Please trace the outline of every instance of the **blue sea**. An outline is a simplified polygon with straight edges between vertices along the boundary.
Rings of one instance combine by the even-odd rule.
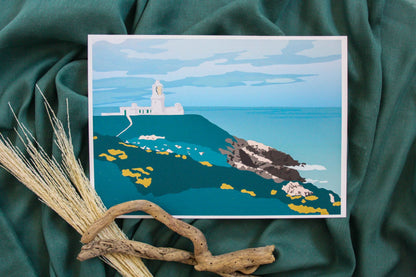
[[[185,114],[197,114],[201,115],[233,135],[238,137],[259,142],[291,155],[295,160],[308,165],[321,165],[327,170],[300,170],[300,175],[316,186],[331,190],[340,195],[341,189],[341,143],[342,127],[341,108],[336,107],[324,108],[304,108],[274,107],[270,108],[212,107],[185,107]],[[323,169],[315,166],[314,168]]]
[[[221,107],[184,107],[185,114],[196,114],[201,115],[219,127],[236,137],[259,142],[291,155],[294,159],[306,164],[304,168],[298,169],[301,176],[317,187],[327,189],[341,196],[341,135],[342,131],[341,108],[300,108],[278,107],[267,108]],[[273,209],[284,215],[296,214],[281,202],[270,199],[255,199],[247,195],[233,191],[218,190],[208,188],[197,191],[192,189],[176,194],[169,194],[157,197],[151,194],[141,197],[135,189],[127,179],[122,182],[118,179],[114,179],[119,189],[114,190],[114,187],[95,186],[107,206],[130,200],[143,198],[160,203],[171,213],[181,215],[185,211],[194,210],[189,214],[202,215],[215,214],[232,215],[241,210],[244,215],[273,215]],[[95,165],[104,169],[112,176],[120,175],[118,169],[113,164],[95,160]],[[217,200],[222,197],[227,205],[210,207],[213,213],[207,213],[205,207],[209,207],[213,199]],[[96,184],[109,182],[108,176],[100,176],[98,173],[95,177]],[[117,108],[94,109],[94,114],[98,115],[102,112],[116,112]],[[182,201],[186,198],[190,201]]]

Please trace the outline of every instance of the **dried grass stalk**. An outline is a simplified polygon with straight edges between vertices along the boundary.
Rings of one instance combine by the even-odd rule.
[[[62,123],[56,116],[45,98],[45,107],[48,112],[56,138],[54,141],[62,153],[62,161],[60,165],[54,158],[50,158],[32,136],[27,128],[21,124],[17,118],[18,125],[23,135],[19,135],[26,148],[29,157],[24,156],[22,151],[13,145],[10,140],[0,135],[0,165],[11,173],[22,183],[35,193],[41,200],[58,214],[78,232],[82,235],[87,230],[89,226],[102,217],[107,210],[86,176],[79,161],[75,158],[69,130],[67,135]],[[106,254],[101,258],[124,276],[152,276],[140,258],[128,255],[118,254]],[[126,235],[118,228],[116,224],[112,223],[105,228],[98,234],[97,239],[104,240],[127,240]],[[38,90],[42,93],[38,86]]]

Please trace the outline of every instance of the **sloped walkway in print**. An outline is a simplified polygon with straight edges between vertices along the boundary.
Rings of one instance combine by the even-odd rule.
[[[126,131],[131,127],[133,123],[131,119],[130,115],[126,114],[126,117],[130,123],[124,130],[119,133],[116,137],[118,137]]]

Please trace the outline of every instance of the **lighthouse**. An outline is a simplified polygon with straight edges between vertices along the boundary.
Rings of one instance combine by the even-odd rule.
[[[151,104],[152,114],[156,115],[160,115],[165,113],[165,96],[163,92],[163,86],[158,80],[152,85],[152,89]]]
[[[139,106],[135,103],[132,103],[132,105],[127,107],[119,107],[120,112],[116,113],[101,113],[102,116],[125,115],[126,116],[152,115],[184,115],[184,111],[183,107],[180,103],[176,103],[172,106],[165,107],[165,96],[163,92],[163,86],[158,80],[152,85],[151,106]]]

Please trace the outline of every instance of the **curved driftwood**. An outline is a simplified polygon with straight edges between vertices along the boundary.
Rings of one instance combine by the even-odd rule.
[[[81,242],[87,244],[82,247],[78,259],[83,260],[102,255],[115,252],[138,256],[144,258],[178,262],[193,265],[196,270],[201,271],[208,271],[216,273],[222,276],[245,276],[254,272],[260,265],[272,263],[275,259],[273,254],[275,247],[271,245],[263,247],[245,249],[220,255],[213,256],[208,249],[206,238],[200,230],[193,226],[173,217],[157,205],[151,202],[144,200],[136,200],[123,203],[110,208],[104,215],[104,216],[89,227],[82,237]],[[99,232],[114,220],[118,216],[135,211],[142,211],[147,213],[159,221],[178,234],[191,240],[194,247],[194,253],[182,250],[171,248],[156,247],[140,242],[125,240],[97,240],[93,241]]]
[[[193,253],[183,250],[173,248],[157,247],[140,242],[129,240],[97,240],[83,246],[82,249],[77,258],[82,261],[109,253],[120,253],[137,256],[142,258],[159,260],[180,262],[191,265],[195,265],[197,264]]]

